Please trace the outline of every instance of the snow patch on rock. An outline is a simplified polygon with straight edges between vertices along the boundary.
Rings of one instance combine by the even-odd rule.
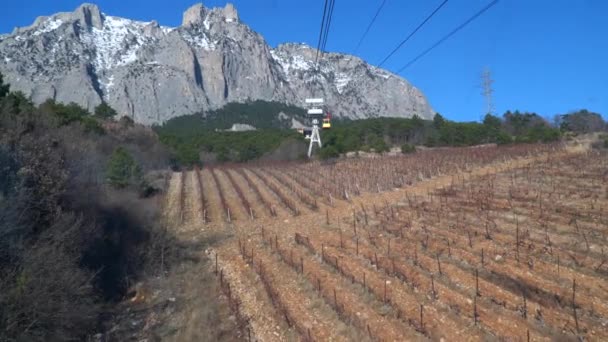
[[[95,58],[94,63],[96,70],[107,70],[116,67],[132,63],[137,60],[137,51],[148,41],[154,39],[144,35],[144,28],[151,23],[135,21],[117,17],[105,16],[102,30],[92,27],[90,32],[87,32],[82,35],[82,40],[86,43],[95,48]]]
[[[351,79],[351,77],[346,74],[342,73],[338,73],[335,79],[335,85],[337,90],[340,95],[343,91],[346,86],[350,83]]]
[[[198,32],[198,34],[193,34],[188,31],[182,31],[181,34],[184,39],[188,42],[193,45],[201,48],[207,51],[211,51],[216,49],[216,44],[210,40],[204,32]]]
[[[52,18],[47,20],[34,32],[33,31],[33,35],[36,36],[49,32],[53,31],[60,27],[63,23],[63,21],[59,19],[56,19]]]

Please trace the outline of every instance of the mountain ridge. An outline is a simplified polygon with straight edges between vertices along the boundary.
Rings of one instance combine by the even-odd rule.
[[[0,71],[15,90],[22,91],[37,104],[51,98],[61,102],[74,102],[91,109],[103,101],[108,103],[120,113],[144,124],[158,124],[177,116],[217,109],[231,102],[246,102],[256,100],[274,101],[300,106],[311,93],[324,97],[333,116],[355,119],[381,116],[410,117],[415,114],[423,118],[432,118],[434,112],[421,92],[404,79],[385,70],[374,67],[356,56],[328,52],[322,54],[317,70],[314,64],[315,49],[303,43],[283,43],[272,49],[261,35],[242,22],[233,4],[209,9],[198,3],[184,12],[181,25],[177,27],[160,26],[156,21],[142,22],[104,14],[95,4],[83,4],[74,11],[38,17],[32,25],[16,29],[9,35],[0,35]]]

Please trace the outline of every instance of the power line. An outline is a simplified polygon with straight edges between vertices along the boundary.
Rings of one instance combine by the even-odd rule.
[[[499,0],[494,0],[475,14],[462,24],[457,27],[430,47],[410,61],[396,72],[398,74],[413,64],[428,53],[451,37],[470,23],[476,19],[488,10],[499,2]]]
[[[389,55],[382,60],[378,65],[378,67],[380,67],[392,56],[415,34],[417,33],[419,29],[423,26],[442,8],[448,1],[449,0],[444,0],[430,15],[426,17],[424,21],[420,24],[411,33],[392,50]]]
[[[353,53],[354,54],[356,54],[362,43],[365,38],[369,32],[371,28],[375,22],[379,14],[384,6],[387,0],[383,0],[381,4],[377,10],[374,16],[369,24],[366,29],[364,33],[360,39]]]

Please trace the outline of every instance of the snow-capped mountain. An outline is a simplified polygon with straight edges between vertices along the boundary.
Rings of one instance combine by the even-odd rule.
[[[173,117],[220,107],[227,103],[261,99],[300,105],[313,94],[325,98],[328,108],[334,116],[354,118],[381,116],[407,117],[417,114],[424,118],[432,118],[433,111],[422,93],[401,77],[370,65],[355,56],[333,53],[322,54],[317,71],[314,65],[316,50],[304,44],[283,44],[272,50],[259,34],[240,21],[236,10],[230,3],[223,8],[208,9],[201,4],[194,5],[184,13],[181,26],[173,28],[160,26],[157,22],[141,22],[102,14],[96,5],[84,4],[72,12],[37,18],[32,26],[16,29],[9,35],[0,35],[0,70],[13,89],[22,91],[37,104],[51,98],[61,102],[75,102],[91,109],[105,100],[120,113],[146,124],[161,123]]]

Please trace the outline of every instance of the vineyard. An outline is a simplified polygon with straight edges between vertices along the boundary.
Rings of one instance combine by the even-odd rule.
[[[225,296],[249,340],[276,341],[368,340],[373,341],[431,340],[608,340],[608,155],[579,146],[543,145],[519,145],[515,146],[432,150],[404,156],[348,159],[330,163],[288,163],[233,165],[173,173],[167,197],[166,218],[179,231],[211,236],[218,231],[230,235],[206,251]]]

